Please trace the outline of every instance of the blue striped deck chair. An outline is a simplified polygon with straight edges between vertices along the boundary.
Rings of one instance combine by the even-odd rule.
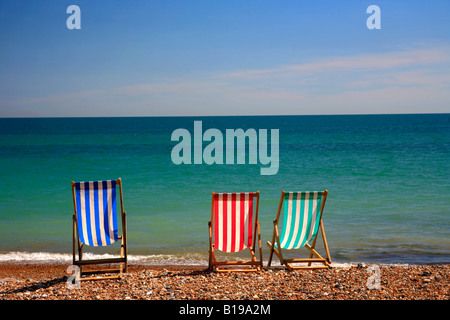
[[[122,191],[122,183],[120,178],[115,180],[80,182],[71,182],[74,208],[73,223],[73,264],[79,267],[80,271],[79,275],[81,280],[88,280],[122,278],[123,272],[127,271],[126,213],[123,208]],[[120,255],[98,259],[83,259],[84,245],[92,247],[104,247],[112,245],[119,240],[121,240],[120,249]],[[119,264],[118,268],[111,269],[99,268],[95,270],[87,271],[83,272],[82,268],[87,265],[98,265],[101,264]],[[81,278],[82,274],[95,273],[112,273],[119,272],[118,276],[89,277]],[[117,207],[120,207],[121,222],[122,226],[120,236],[117,221]],[[120,204],[115,200],[117,199],[116,192],[117,186],[120,200]],[[110,252],[107,256],[111,256]]]
[[[331,261],[322,220],[323,212],[328,192],[327,190],[320,192],[315,191],[299,192],[285,192],[283,189],[276,218],[273,222],[274,228],[272,242],[266,242],[270,249],[268,264],[270,266],[274,252],[280,260],[281,265],[285,265],[289,270],[300,269],[331,268]],[[306,248],[309,252],[309,258],[304,258],[288,259],[283,255],[283,251]],[[326,256],[324,259],[316,250],[316,242],[319,231],[321,232]],[[283,219],[280,234],[279,229],[280,218],[282,207],[284,207],[283,214]],[[298,265],[299,263],[304,265]]]

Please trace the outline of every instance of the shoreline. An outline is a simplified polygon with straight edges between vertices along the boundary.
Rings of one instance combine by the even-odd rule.
[[[379,265],[377,270],[369,269],[368,265],[359,264],[355,266],[334,267],[330,269],[288,271],[283,267],[272,267],[251,273],[217,273],[208,271],[205,266],[155,265],[129,264],[127,273],[119,280],[82,281],[78,289],[68,288],[67,279],[71,274],[67,273],[68,264],[45,264],[25,262],[0,262],[0,300],[176,300],[265,300],[269,301],[284,300],[450,300],[450,264],[417,265],[409,266]],[[376,282],[378,273],[380,282]]]
[[[208,255],[201,256],[197,254],[190,254],[188,253],[180,255],[176,253],[159,253],[155,254],[128,254],[128,265],[138,265],[154,267],[159,266],[181,266],[189,268],[192,267],[207,267],[208,263]],[[68,266],[72,264],[72,253],[68,253],[39,251],[5,251],[0,253],[0,266],[3,264],[21,264],[64,265]],[[423,259],[419,262],[418,260],[388,261],[363,260],[359,261],[338,260],[332,257],[334,267],[347,267],[361,265],[366,266],[374,264],[381,266],[402,266],[441,265],[449,264],[448,258],[443,261],[427,261]],[[99,254],[87,252],[85,254],[86,259],[99,259],[108,258],[110,254]],[[272,266],[280,266],[278,259],[273,259]],[[263,264],[267,265],[267,259],[263,259]]]

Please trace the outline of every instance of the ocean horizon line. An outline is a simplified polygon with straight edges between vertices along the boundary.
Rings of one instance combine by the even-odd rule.
[[[384,116],[407,115],[450,115],[450,113],[440,112],[430,112],[428,113],[353,113],[319,114],[258,114],[228,115],[140,115],[130,116],[126,115],[108,116],[22,116],[0,117],[0,119],[77,119],[96,118],[100,119],[117,118],[194,118],[198,117],[207,118],[221,117],[219,118],[234,117],[303,117],[338,116]]]

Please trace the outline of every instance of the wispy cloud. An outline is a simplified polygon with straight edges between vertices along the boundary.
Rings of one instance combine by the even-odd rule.
[[[278,77],[284,77],[303,76],[325,72],[338,72],[382,70],[406,67],[415,67],[439,64],[450,61],[450,49],[446,47],[437,49],[416,49],[398,52],[393,52],[389,53],[338,57],[331,57],[323,58],[299,64],[290,65],[286,65],[275,68],[252,70],[245,70],[227,74],[228,77],[243,78],[247,78]]]
[[[93,115],[129,116],[140,115],[208,115],[251,114],[372,113],[410,112],[448,112],[448,102],[450,98],[450,46],[436,46],[388,53],[321,58],[303,63],[256,70],[241,70],[228,73],[203,75],[193,75],[180,78],[155,79],[146,83],[133,84],[114,88],[84,91],[9,101],[10,111],[28,108],[41,115]]]

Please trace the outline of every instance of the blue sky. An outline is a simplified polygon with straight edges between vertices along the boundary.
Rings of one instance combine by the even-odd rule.
[[[222,115],[423,113],[450,112],[450,0],[335,1],[216,0],[106,1],[93,0],[85,1],[42,0],[36,1],[0,0],[0,117],[129,116],[179,116]],[[66,22],[70,15],[65,11],[69,5],[78,5],[81,10],[81,30],[68,30]],[[370,16],[365,9],[374,4],[381,8],[381,30],[369,30],[365,23]]]

